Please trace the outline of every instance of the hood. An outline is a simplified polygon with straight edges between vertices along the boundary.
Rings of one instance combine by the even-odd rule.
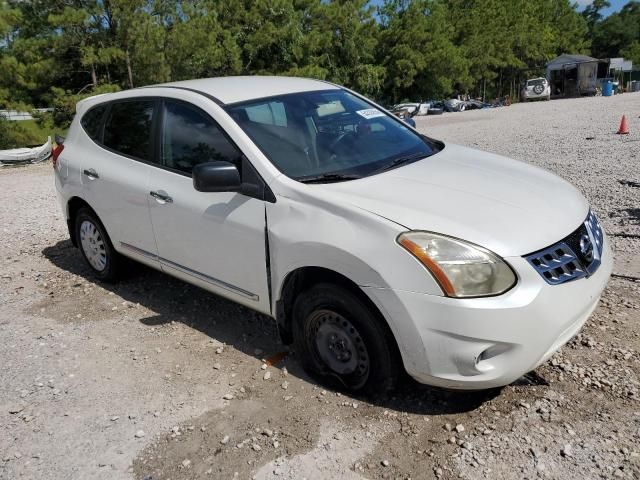
[[[357,180],[316,186],[331,192],[334,200],[343,201],[386,218],[411,230],[424,230],[456,237],[484,247],[504,257],[524,255],[546,247],[560,240],[576,229],[587,218],[588,204],[582,195],[568,182],[542,169],[515,160],[476,150],[448,144],[442,151],[423,160],[376,175]]]

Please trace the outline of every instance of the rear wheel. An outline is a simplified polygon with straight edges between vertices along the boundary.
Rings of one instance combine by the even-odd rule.
[[[120,261],[120,256],[115,250],[104,227],[94,212],[87,208],[81,208],[78,212],[75,220],[76,236],[82,253],[85,260],[95,276],[99,279],[104,281],[111,282],[117,280]]]
[[[350,291],[331,284],[318,284],[300,294],[294,303],[293,316],[293,330],[295,349],[305,370],[320,381],[341,389],[368,394],[390,390],[395,386],[400,369],[399,357],[391,332],[379,315],[354,294]]]

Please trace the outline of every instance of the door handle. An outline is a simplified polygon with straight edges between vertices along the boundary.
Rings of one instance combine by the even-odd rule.
[[[83,174],[89,178],[90,180],[94,180],[99,178],[99,176],[97,172],[93,169],[85,169],[84,171],[83,169]]]
[[[163,204],[168,203],[172,203],[173,199],[168,195],[167,194],[155,191],[150,191],[150,195],[155,198],[158,203]]]

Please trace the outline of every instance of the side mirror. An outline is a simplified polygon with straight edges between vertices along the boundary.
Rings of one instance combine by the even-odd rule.
[[[238,168],[230,162],[226,161],[214,161],[196,165],[193,169],[192,177],[195,190],[202,192],[236,192],[240,190],[242,184]]]

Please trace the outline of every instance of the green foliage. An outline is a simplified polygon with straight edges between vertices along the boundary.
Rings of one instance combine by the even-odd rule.
[[[120,90],[119,86],[115,85],[106,84],[95,88],[90,93],[75,94],[69,91],[66,91],[56,87],[52,87],[52,101],[53,113],[40,115],[38,117],[39,125],[48,126],[54,125],[64,128],[69,128],[75,114],[76,104],[83,99],[93,95],[115,92]]]
[[[634,66],[640,66],[640,41],[635,40],[626,47],[623,48],[620,53],[624,58],[632,61]]]
[[[226,28],[222,20],[225,15],[229,15],[223,3],[214,1],[195,1],[184,5],[183,18],[176,17],[165,39],[168,54],[166,56],[170,78],[174,80],[181,80],[193,78],[232,75],[236,75],[242,72],[242,52],[237,42],[237,35],[241,32],[238,26],[233,27],[234,30]],[[221,3],[220,10],[216,10],[216,3]]]
[[[46,136],[44,137],[36,135],[31,131],[25,127],[24,122],[20,122],[8,121],[3,118],[0,118],[0,150],[5,149],[24,147],[28,145],[34,145],[40,143],[44,143],[46,140]],[[42,137],[45,139],[41,141]]]
[[[640,1],[630,1],[617,13],[611,15],[594,26],[593,33],[593,54],[602,58],[607,58],[623,56],[622,52],[632,47],[632,43],[640,41]]]
[[[542,73],[546,62],[560,53],[591,53],[598,57],[627,56],[639,64],[638,52],[640,40],[640,3],[632,0],[618,13],[602,19],[601,11],[609,4],[606,0],[596,0],[580,14],[571,0],[387,0],[375,3],[361,0],[0,0],[0,108],[54,107],[54,114],[38,117],[39,124],[68,126],[75,110],[75,103],[86,95],[168,81],[202,77],[253,74],[273,74],[312,77],[339,83],[383,101],[430,99],[461,93],[492,96],[516,93],[519,80]]]
[[[588,25],[589,33],[592,33],[595,26],[603,18],[601,12],[602,10],[611,6],[610,2],[606,0],[593,0],[590,4],[585,7],[582,13],[582,15],[585,19]]]
[[[65,136],[68,129],[54,126],[50,120],[44,122],[40,119],[19,121],[8,121],[0,118],[0,149],[18,148],[33,145],[40,145],[46,142],[48,136],[53,140],[56,133]]]
[[[28,120],[12,123],[17,123],[29,137],[29,141],[20,145],[20,146],[31,145],[40,145],[47,141],[47,137],[51,137],[52,141],[54,141],[55,135],[58,134],[65,136],[68,129],[53,125],[52,121],[44,122],[40,119],[36,119],[32,120]]]
[[[386,89],[391,92],[393,101],[418,97],[425,99],[449,94],[459,87],[470,84],[471,80],[469,75],[472,64],[469,60],[463,47],[456,43],[456,29],[448,20],[447,6],[443,3],[430,0],[407,2],[394,0],[386,2],[381,10],[383,17],[383,27],[381,35],[381,47],[382,63],[386,70]]]

